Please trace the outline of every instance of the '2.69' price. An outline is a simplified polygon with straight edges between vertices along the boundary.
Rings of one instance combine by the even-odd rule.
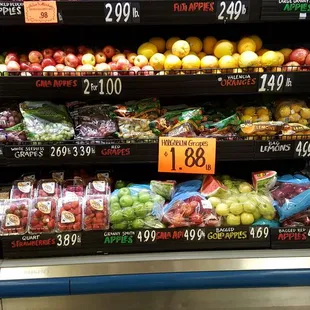
[[[120,95],[122,91],[122,82],[120,78],[113,79],[111,78],[106,79],[100,78],[101,79],[95,78],[87,79],[87,78],[83,80],[83,94],[85,95],[89,95],[94,94],[110,96],[115,95]]]
[[[247,20],[249,19],[248,4],[247,0],[241,0],[243,1],[237,0],[239,1],[218,1],[217,4],[217,16],[218,20],[229,21],[234,21]]]

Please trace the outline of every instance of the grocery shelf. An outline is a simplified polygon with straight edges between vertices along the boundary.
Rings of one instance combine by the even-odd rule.
[[[212,1],[185,1],[181,2],[175,1],[151,0],[153,1],[142,0],[130,2],[120,1],[93,1],[57,1],[58,19],[58,24],[69,25],[128,25],[132,24],[137,25],[143,25],[148,24],[152,25],[181,24],[201,24],[239,22],[254,22],[259,20],[260,9],[261,1],[249,0],[243,0],[237,5],[232,1],[224,1],[220,2]],[[8,0],[3,2],[7,4],[6,11],[2,11],[0,22],[1,25],[25,25],[23,3],[15,2],[10,4]],[[117,12],[121,9],[121,15]]]
[[[0,145],[0,166],[26,166],[75,164],[79,163],[88,164],[93,164],[95,160],[97,164],[113,164],[154,163],[158,163],[158,140],[150,139],[131,140],[113,139],[107,139],[89,142],[83,141],[49,142],[26,142],[15,144]],[[306,136],[287,136],[282,139],[274,139],[270,137],[264,137],[255,136],[250,137],[240,138],[224,137],[216,142],[216,161],[242,161],[280,159],[307,158],[310,156],[310,137]]]
[[[91,256],[60,258],[56,260],[51,258],[41,259],[3,261],[1,265],[0,285],[1,289],[1,298],[7,297],[24,297],[75,294],[106,293],[166,290],[259,287],[272,287],[291,286],[303,286],[310,285],[310,263],[309,250],[282,250],[277,251],[265,250],[252,251],[225,251],[178,253],[177,257],[174,253],[136,254],[101,256]],[[17,290],[23,285],[23,289]],[[51,287],[49,292],[46,288]]]

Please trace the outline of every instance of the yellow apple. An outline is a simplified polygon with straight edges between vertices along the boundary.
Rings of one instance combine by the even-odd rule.
[[[95,57],[93,54],[87,53],[86,55],[85,53],[82,57],[82,64],[85,65],[89,65],[87,64],[94,66],[96,62]]]
[[[150,64],[154,69],[159,71],[164,69],[164,65],[165,61],[166,58],[164,54],[160,53],[156,53],[151,57],[149,62]]]

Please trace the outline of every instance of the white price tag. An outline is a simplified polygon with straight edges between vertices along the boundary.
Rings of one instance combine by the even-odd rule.
[[[73,247],[80,246],[81,244],[81,233],[67,233],[65,234],[57,234],[56,239],[57,237],[57,247]]]
[[[83,94],[87,96],[92,95],[90,94],[95,94],[103,96],[110,96],[115,95],[117,96],[121,94],[122,90],[122,82],[120,78],[113,79],[111,78],[105,79],[107,78],[85,78],[83,81],[82,85],[83,89]]]
[[[138,242],[141,243],[152,243],[156,242],[156,231],[154,230],[144,230],[142,231],[137,231],[136,237]]]
[[[249,232],[251,237],[251,239],[267,239],[269,236],[269,227],[255,226],[249,228]]]
[[[105,22],[108,23],[139,23],[140,21],[140,7],[139,3],[121,2],[107,2],[109,3],[105,3]]]
[[[249,18],[249,8],[248,1],[244,0],[232,1],[233,0],[229,1],[218,1],[217,4],[217,18],[218,20],[227,21],[233,21],[248,20]]]

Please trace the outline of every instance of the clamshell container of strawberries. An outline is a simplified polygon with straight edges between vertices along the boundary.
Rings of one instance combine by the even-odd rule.
[[[70,197],[68,196],[79,198],[77,197],[83,198],[85,193],[85,190],[82,178],[75,178],[73,179],[69,179],[64,181],[62,191],[62,197]]]
[[[57,199],[50,197],[40,197],[33,200],[31,211],[29,227],[29,233],[51,233],[55,231],[55,225],[57,206]]]
[[[60,198],[61,196],[61,185],[56,182],[55,180],[51,179],[43,179],[39,181],[37,187],[37,197],[51,197]]]
[[[13,183],[10,195],[11,200],[12,199],[21,199],[25,198],[32,199],[33,197],[33,183],[30,181],[17,180],[13,182]]]
[[[84,216],[84,222],[83,229],[87,231],[92,230],[104,230],[109,228],[108,209],[108,204],[109,204],[107,196],[101,195],[90,195],[85,197]]]
[[[89,182],[87,187],[86,194],[89,195],[108,195],[111,193],[110,188],[108,181],[100,180],[94,180],[90,182]]]
[[[82,228],[82,212],[83,198],[65,197],[64,198],[58,200],[58,209],[59,207],[57,218],[57,232],[72,231],[80,231]]]
[[[3,200],[2,203],[3,210],[4,212],[1,225],[1,233],[6,234],[12,235],[13,234],[25,234],[28,229],[28,221],[29,211],[31,204],[31,200],[27,199],[14,199],[10,200]]]
[[[215,227],[220,226],[221,222],[220,217],[217,216],[210,203],[202,196],[196,192],[190,193],[184,193],[176,196],[167,206],[162,209],[163,211],[161,218],[162,223],[166,224],[169,228],[180,227]]]

